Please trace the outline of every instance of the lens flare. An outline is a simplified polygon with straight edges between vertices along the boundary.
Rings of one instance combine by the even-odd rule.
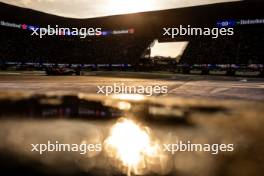
[[[154,163],[155,167],[159,162],[163,161],[160,159],[161,153],[161,149],[158,142],[154,141],[151,136],[149,131],[145,128],[140,126],[131,120],[125,119],[121,119],[111,128],[110,136],[106,139],[104,144],[107,155],[115,161],[117,161],[116,164],[117,167],[122,168],[122,171],[127,172],[128,175],[131,175],[131,173],[139,175],[144,174],[149,170]]]
[[[108,0],[106,6],[106,11],[112,12],[110,13],[112,14],[116,14],[129,13],[133,13],[143,11],[148,11],[153,10],[156,6],[156,5],[155,1],[151,0],[114,0]]]

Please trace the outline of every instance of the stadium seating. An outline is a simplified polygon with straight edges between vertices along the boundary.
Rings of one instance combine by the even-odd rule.
[[[216,39],[213,39],[207,36],[201,36],[192,38],[182,57],[180,61],[181,63],[190,64],[264,64],[264,53],[262,52],[263,48],[264,38],[263,27],[259,27],[255,28],[251,26],[252,27],[245,27],[235,28],[235,36],[222,36]]]

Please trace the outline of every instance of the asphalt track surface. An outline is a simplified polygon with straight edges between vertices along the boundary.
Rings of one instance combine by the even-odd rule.
[[[35,93],[57,92],[90,93],[96,94],[99,85],[112,85],[116,82],[131,86],[167,85],[170,93],[155,95],[159,98],[151,98],[152,102],[143,100],[131,104],[131,111],[124,114],[123,118],[139,117],[134,120],[150,131],[153,138],[158,140],[160,144],[173,144],[179,140],[202,144],[235,144],[234,152],[222,152],[217,155],[213,155],[208,152],[179,152],[174,155],[167,153],[150,161],[147,166],[146,173],[150,171],[150,175],[195,176],[258,176],[263,173],[264,153],[263,149],[264,143],[263,127],[264,121],[263,116],[264,80],[255,78],[212,76],[143,73],[93,72],[88,73],[84,76],[46,76],[42,73],[36,72],[0,72],[0,99],[10,96],[7,92],[27,91]],[[12,108],[7,111],[4,105],[8,104],[8,101],[2,101],[0,108],[0,136],[1,140],[0,147],[0,175],[35,175],[47,176],[82,175],[126,175],[120,173],[123,167],[119,162],[110,160],[108,156],[103,153],[89,157],[70,152],[49,153],[46,157],[29,151],[30,144],[46,144],[49,139],[67,144],[83,141],[90,143],[96,141],[103,144],[111,129],[120,119],[95,120],[89,119],[89,115],[84,118],[69,119],[61,115],[49,118],[32,116],[33,111],[52,110],[58,101],[41,96],[43,101],[31,101],[21,104],[13,103],[19,94],[11,94],[12,100],[9,104]],[[63,108],[70,108],[77,109],[85,107],[98,110],[98,103],[94,104],[84,98],[76,103],[76,99],[67,99],[67,106],[61,105],[56,112],[61,113]],[[43,108],[24,111],[24,107],[31,108],[32,102],[43,104]],[[101,105],[116,106],[116,101],[110,101],[103,96]],[[49,107],[46,100],[51,100]],[[222,99],[234,99],[240,101],[226,100]],[[252,100],[248,102],[239,100]],[[213,99],[209,102],[206,98]],[[39,107],[34,104],[34,108]]]
[[[114,83],[119,84],[123,83],[127,86],[153,86],[157,85],[162,86],[168,86],[168,94],[157,94],[152,96],[188,97],[186,98],[202,98],[225,99],[236,99],[251,100],[264,101],[264,79],[258,78],[227,77],[223,76],[212,76],[190,75],[184,75],[147,73],[105,72],[94,72],[86,73],[85,76],[47,76],[42,73],[44,72],[0,72],[0,91],[27,91],[36,93],[57,92],[68,92],[79,93],[79,92],[96,94],[99,90],[98,86],[112,86]],[[105,96],[103,93],[99,95]]]

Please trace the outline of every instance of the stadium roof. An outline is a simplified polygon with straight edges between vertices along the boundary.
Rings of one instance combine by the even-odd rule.
[[[0,0],[0,2],[3,2],[21,7],[32,9],[44,12],[51,14],[56,15],[67,17],[78,18],[92,18],[96,17],[113,15],[122,14],[134,13],[139,12],[169,9],[193,6],[210,4],[224,2],[237,1],[239,0],[95,0],[97,1],[91,0],[31,0]]]
[[[263,12],[264,2],[256,1],[240,1],[236,2],[231,2],[198,6],[156,11],[138,13],[123,15],[117,15],[113,16],[83,19],[66,18],[32,10],[9,5],[4,3],[0,3],[0,14],[1,20],[20,23],[20,24],[45,25],[59,25],[62,27],[101,27],[104,29],[125,29],[134,28],[137,35],[151,36],[161,34],[163,27],[173,27],[181,24],[185,25],[189,24],[196,27],[201,26],[209,26],[207,27],[215,26],[218,20],[239,19],[249,19],[264,18],[264,10]]]

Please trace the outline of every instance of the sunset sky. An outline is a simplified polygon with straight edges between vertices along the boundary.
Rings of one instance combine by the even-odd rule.
[[[130,13],[143,11],[156,10],[175,8],[205,4],[231,1],[233,0],[0,0],[0,2],[4,2],[22,7],[25,7],[46,12],[49,13],[58,15],[63,16],[78,18],[87,18],[91,17],[104,16],[116,14]]]
[[[146,11],[166,9],[177,8],[182,7],[199,5],[213,3],[226,2],[235,0],[0,0],[2,2],[33,9],[61,16],[76,18],[87,18],[120,14],[139,12]],[[156,43],[156,44],[152,50],[152,56],[158,55],[169,56],[176,56],[181,53],[183,49],[186,45],[186,43],[176,43],[160,44]]]

